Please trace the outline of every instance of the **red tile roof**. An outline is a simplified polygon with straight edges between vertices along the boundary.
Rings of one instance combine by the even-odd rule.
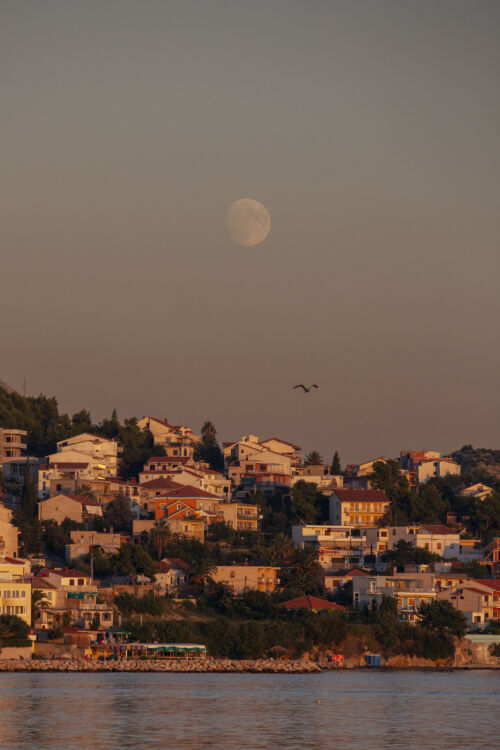
[[[342,578],[363,576],[364,577],[368,575],[367,573],[362,571],[358,569],[353,569],[346,573]]]
[[[442,524],[422,524],[421,527],[427,531],[434,534],[450,534],[455,535],[459,532],[453,530],[447,526]]]
[[[383,490],[344,489],[335,489],[333,494],[337,495],[341,501],[380,502],[389,502],[388,498]]]
[[[190,567],[186,562],[179,558],[165,558],[164,560],[168,563],[169,563],[181,570],[187,571],[191,568]]]
[[[152,457],[147,460],[144,467],[152,463],[162,463],[160,464],[175,463],[182,464],[187,462],[193,460],[190,456],[160,456],[156,457]]]
[[[273,436],[274,437],[267,438],[267,439],[260,442],[261,445],[265,443],[269,442],[273,440],[285,444],[283,445],[288,445],[296,450],[300,450],[301,448],[302,447],[296,445],[289,442]]]
[[[60,576],[65,577],[71,577],[90,578],[89,574],[73,569],[53,569],[49,571]]]
[[[310,595],[306,595],[285,602],[281,605],[288,609],[296,609],[305,608],[316,611],[323,610],[344,610],[344,607],[333,602]]]
[[[83,495],[67,493],[64,496],[68,497],[86,506],[100,506],[100,504],[96,501]]]
[[[141,483],[140,487],[149,490],[154,490],[156,489],[161,490],[165,489],[169,490],[173,490],[183,488],[185,485],[174,481],[168,478],[158,478]]]

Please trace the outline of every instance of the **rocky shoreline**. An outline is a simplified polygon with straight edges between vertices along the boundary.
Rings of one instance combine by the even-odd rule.
[[[322,672],[321,667],[315,662],[303,660],[280,661],[268,659],[248,660],[208,659],[178,659],[111,661],[93,661],[82,659],[63,659],[50,659],[20,660],[16,659],[0,660],[0,672],[144,672],[235,673],[292,673],[297,674]]]
[[[340,669],[334,665],[304,660],[276,660],[268,659],[246,660],[215,659],[185,660],[161,660],[93,661],[82,659],[61,658],[44,660],[40,659],[30,660],[8,659],[0,660],[0,672],[20,672],[41,673],[64,672],[109,673],[118,672],[165,673],[244,673],[294,674],[311,674]],[[428,664],[386,664],[374,671],[446,671],[480,669],[498,669],[498,667],[482,663],[463,665]],[[346,664],[344,668],[349,670],[358,669],[373,671],[373,669],[362,666],[358,664]]]

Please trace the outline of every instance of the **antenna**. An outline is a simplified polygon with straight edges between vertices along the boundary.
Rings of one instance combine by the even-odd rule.
[[[26,377],[24,377],[23,382],[23,397],[26,397],[26,393],[27,381]]]

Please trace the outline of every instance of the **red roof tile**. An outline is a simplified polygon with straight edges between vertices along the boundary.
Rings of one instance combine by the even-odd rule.
[[[310,595],[306,595],[285,602],[281,605],[288,609],[296,609],[305,608],[316,611],[323,610],[344,610],[344,607],[333,602]]]

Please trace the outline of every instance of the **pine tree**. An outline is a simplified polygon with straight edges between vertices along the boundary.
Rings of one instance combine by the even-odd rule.
[[[341,467],[339,455],[337,451],[335,451],[332,461],[331,470],[331,474],[334,475],[340,475],[341,473]]]

